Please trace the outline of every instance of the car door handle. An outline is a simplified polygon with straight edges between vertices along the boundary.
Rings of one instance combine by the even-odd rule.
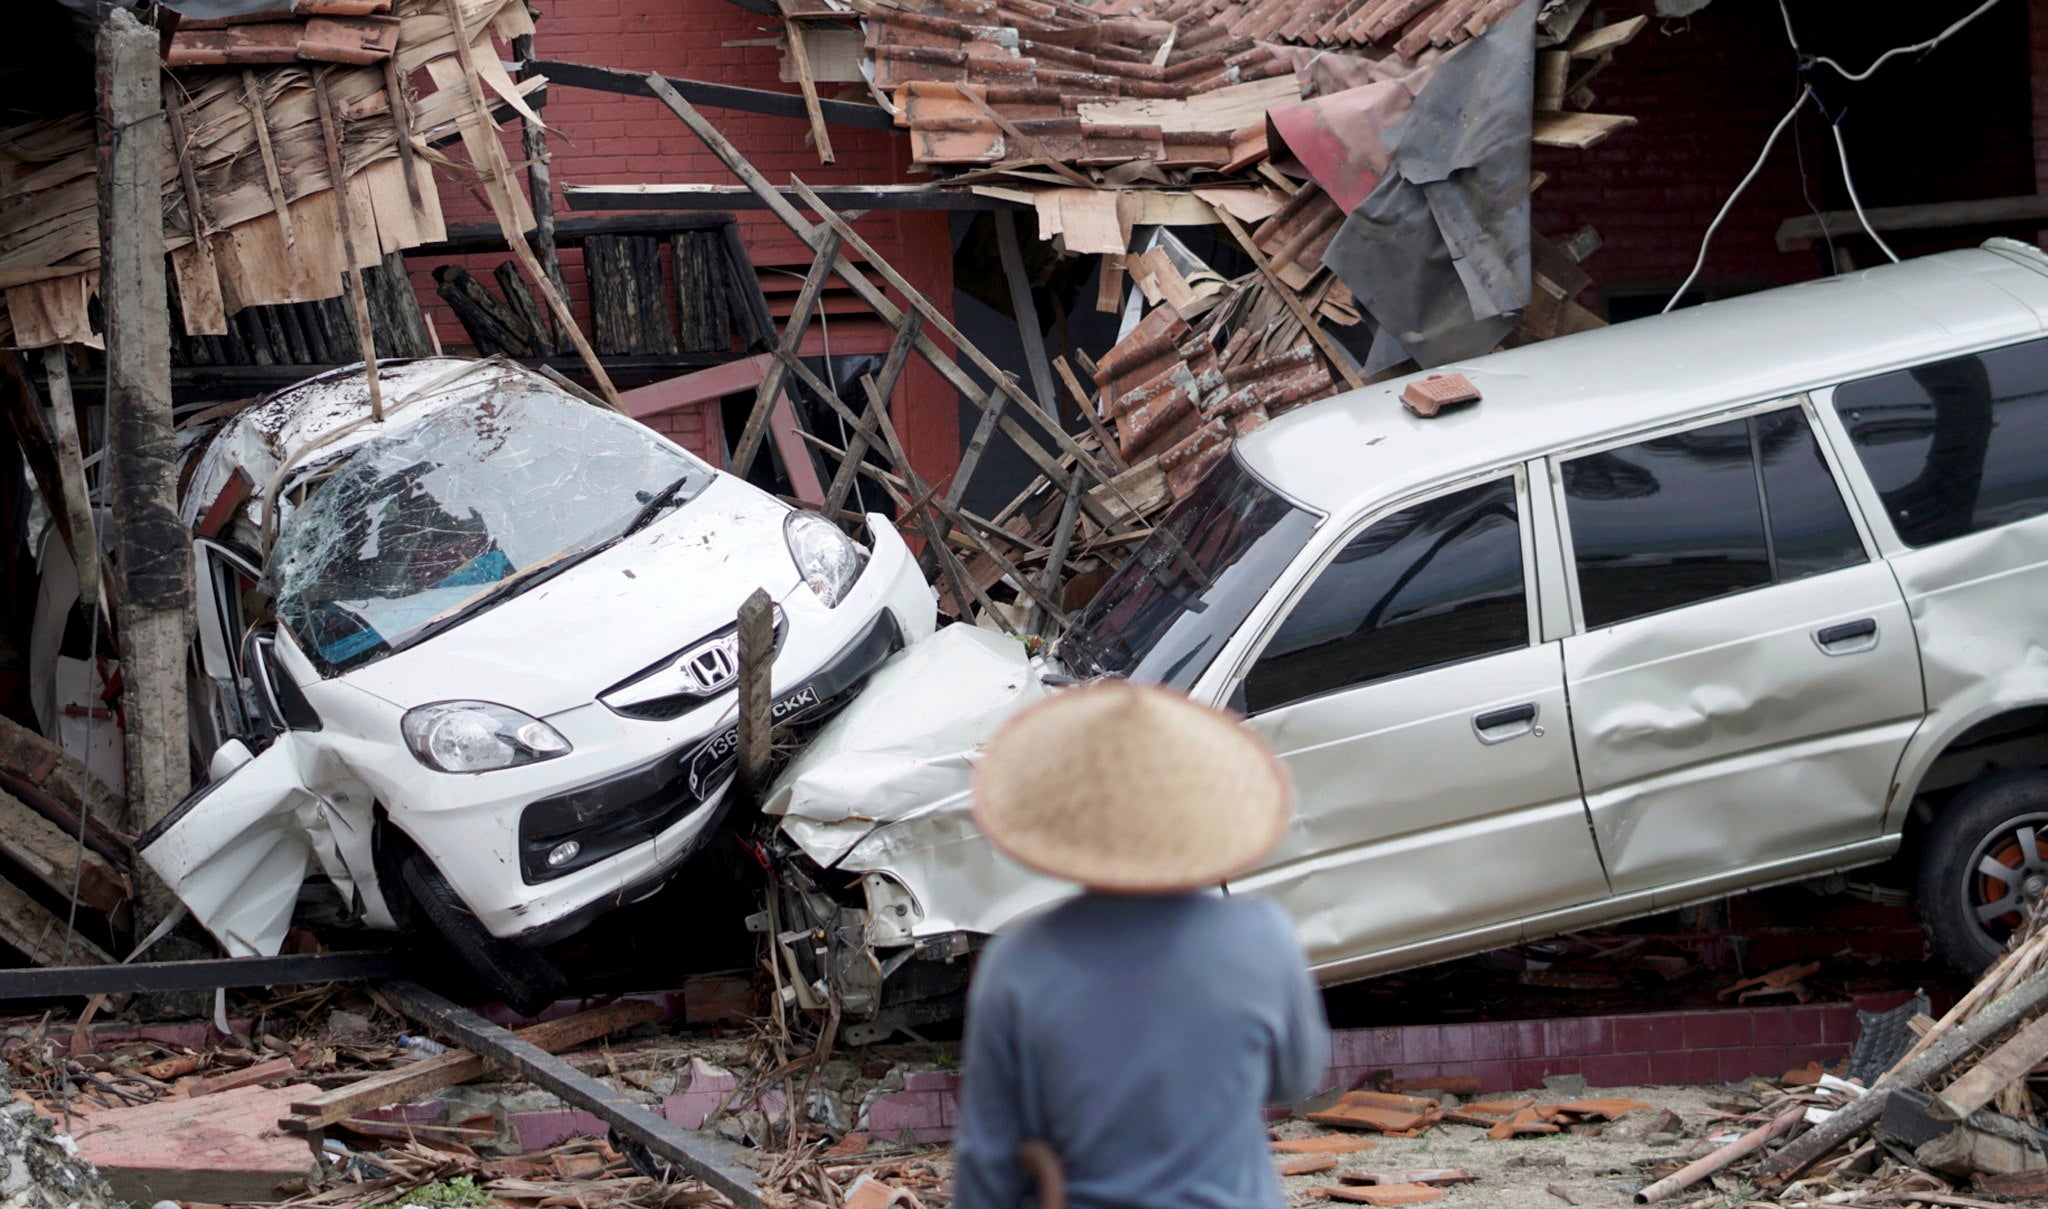
[[[1529,733],[1541,735],[1541,729],[1535,725],[1538,715],[1538,706],[1533,703],[1524,703],[1475,715],[1472,720],[1475,735],[1482,744],[1492,745]]]
[[[1814,640],[1824,654],[1837,655],[1857,653],[1874,648],[1878,640],[1878,625],[1874,618],[1865,618],[1849,622],[1824,627],[1814,632]]]

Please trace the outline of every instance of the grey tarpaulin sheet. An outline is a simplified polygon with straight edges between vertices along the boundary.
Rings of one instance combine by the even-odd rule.
[[[1511,16],[1443,60],[1408,112],[1384,131],[1391,169],[1346,220],[1322,260],[1346,283],[1380,330],[1366,367],[1370,373],[1409,355],[1425,368],[1488,352],[1513,328],[1530,292],[1529,177],[1536,0],[1525,0]]]

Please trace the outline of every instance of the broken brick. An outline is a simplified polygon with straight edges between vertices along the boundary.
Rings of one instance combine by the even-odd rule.
[[[1435,1091],[1461,1097],[1472,1097],[1481,1094],[1482,1086],[1480,1077],[1471,1075],[1420,1077],[1396,1080],[1391,1090],[1395,1092]]]
[[[1341,1154],[1373,1149],[1377,1144],[1373,1141],[1357,1137],[1333,1134],[1272,1142],[1272,1151],[1281,1154]]]
[[[1336,1154],[1322,1153],[1310,1153],[1284,1156],[1276,1160],[1276,1169],[1279,1176],[1286,1177],[1305,1175],[1334,1168],[1339,1163]]]
[[[1425,378],[1409,382],[1402,391],[1402,402],[1413,414],[1425,418],[1433,417],[1446,407],[1479,401],[1482,396],[1477,387],[1461,373],[1433,374]]]
[[[1534,1104],[1534,1099],[1514,1099],[1516,1100],[1476,1101],[1463,1105],[1460,1111],[1499,1118],[1507,1117]]]
[[[1339,1175],[1340,1182],[1352,1185],[1389,1185],[1412,1184],[1437,1185],[1476,1182],[1478,1177],[1462,1169],[1413,1169],[1363,1172],[1346,1172]]]
[[[1393,1184],[1369,1186],[1347,1186],[1309,1190],[1309,1195],[1334,1200],[1378,1206],[1399,1206],[1423,1203],[1442,1198],[1447,1195],[1442,1189],[1422,1184]]]
[[[1562,1132],[1561,1127],[1541,1119],[1536,1109],[1526,1108],[1517,1112],[1510,1118],[1495,1125],[1487,1131],[1489,1137],[1499,1141],[1522,1134],[1553,1134]]]
[[[1616,1119],[1631,1111],[1652,1109],[1652,1105],[1642,1102],[1618,1098],[1575,1100],[1551,1106],[1551,1112],[1542,1112],[1540,1108],[1538,1114],[1555,1120],[1554,1114],[1563,1113],[1582,1118]]]
[[[1314,1123],[1344,1128],[1368,1130],[1395,1135],[1408,1135],[1435,1122],[1438,1118],[1436,1114],[1381,1108],[1365,1105],[1345,1105],[1341,1103],[1324,1112],[1307,1114],[1306,1119]]]

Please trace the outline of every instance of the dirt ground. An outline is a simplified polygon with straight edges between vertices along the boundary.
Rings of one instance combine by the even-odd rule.
[[[1461,1205],[1495,1209],[1564,1209],[1568,1202],[1548,1189],[1554,1184],[1581,1206],[1615,1209],[1632,1204],[1633,1193],[1648,1180],[1635,1160],[1664,1157],[1689,1158],[1705,1151],[1704,1138],[1748,1128],[1721,1120],[1709,1102],[1729,1098],[1721,1087],[1713,1086],[1596,1088],[1565,1094],[1539,1088],[1485,1097],[1490,1100],[1531,1097],[1541,1102],[1588,1098],[1628,1098],[1652,1105],[1592,1130],[1491,1140],[1481,1128],[1441,1123],[1413,1140],[1360,1134],[1376,1143],[1373,1149],[1340,1155],[1337,1168],[1284,1180],[1290,1207],[1335,1209],[1342,1203],[1311,1197],[1309,1189],[1335,1186],[1342,1172],[1427,1168],[1460,1168],[1479,1178],[1475,1182],[1447,1187],[1448,1196],[1434,1204],[1453,1209]],[[1275,1125],[1275,1132],[1288,1139],[1334,1132],[1298,1119]],[[1678,1136],[1657,1131],[1664,1109],[1677,1114],[1681,1123]]]

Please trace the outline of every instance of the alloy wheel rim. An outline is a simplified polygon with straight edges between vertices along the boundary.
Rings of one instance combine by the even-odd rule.
[[[2000,945],[2021,924],[2032,905],[2048,891],[2048,813],[2033,813],[2011,820],[1985,837],[1972,853],[1963,891],[1967,911],[1987,938]]]

